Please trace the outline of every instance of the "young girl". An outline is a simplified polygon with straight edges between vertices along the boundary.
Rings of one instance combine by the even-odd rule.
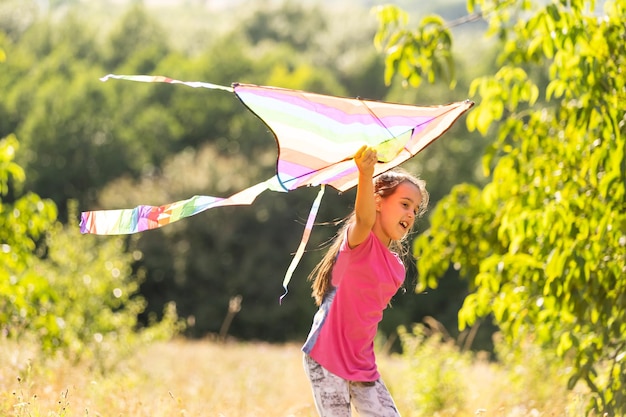
[[[428,203],[428,196],[424,182],[402,171],[391,171],[372,178],[377,160],[376,150],[364,146],[354,156],[359,173],[355,210],[338,233],[328,252],[311,274],[313,294],[319,309],[315,316],[312,328],[303,347],[305,371],[311,383],[317,411],[321,417],[350,416],[352,403],[361,417],[370,416],[382,417],[399,415],[395,405],[377,370],[374,351],[374,339],[383,311],[404,281],[405,268],[398,254],[403,252],[402,241],[412,227],[416,218],[423,214]]]

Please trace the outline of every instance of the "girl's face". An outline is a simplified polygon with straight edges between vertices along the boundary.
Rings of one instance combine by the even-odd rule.
[[[388,245],[392,240],[400,240],[412,229],[422,199],[421,194],[417,186],[407,180],[397,186],[394,192],[390,195],[384,198],[376,196],[377,219],[372,231],[383,243]]]

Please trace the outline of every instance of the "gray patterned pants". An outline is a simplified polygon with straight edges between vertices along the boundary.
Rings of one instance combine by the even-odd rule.
[[[401,417],[388,390],[381,379],[371,382],[360,382],[348,381],[329,372],[308,355],[304,353],[304,365],[305,371],[311,383],[315,404],[320,417],[351,417],[351,403],[360,417]]]

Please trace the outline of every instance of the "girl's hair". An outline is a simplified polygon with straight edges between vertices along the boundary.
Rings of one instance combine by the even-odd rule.
[[[313,281],[312,288],[312,295],[318,307],[322,302],[327,293],[332,289],[331,280],[332,270],[347,229],[355,220],[355,213],[354,211],[340,223],[343,223],[332,242],[326,254],[309,275],[308,279]],[[405,182],[409,182],[415,185],[418,189],[421,196],[421,200],[416,217],[420,217],[426,212],[429,200],[429,196],[424,181],[401,169],[396,169],[386,172],[374,178],[374,193],[384,198],[393,194],[398,186]],[[408,252],[403,245],[404,237],[402,241],[392,241],[390,249],[404,257]]]

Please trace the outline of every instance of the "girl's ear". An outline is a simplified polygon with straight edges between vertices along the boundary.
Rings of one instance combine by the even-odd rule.
[[[375,203],[376,211],[380,211],[380,207],[382,199],[382,198],[379,194],[375,194],[374,199],[375,199]]]

